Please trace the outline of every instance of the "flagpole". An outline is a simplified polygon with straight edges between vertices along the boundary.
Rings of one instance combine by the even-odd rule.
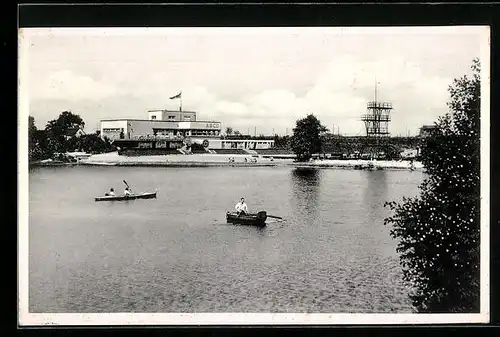
[[[180,106],[179,111],[182,111],[182,91],[180,91]]]
[[[181,114],[181,121],[184,121],[182,109],[182,89],[180,92],[180,104],[179,111],[181,112],[180,116]]]

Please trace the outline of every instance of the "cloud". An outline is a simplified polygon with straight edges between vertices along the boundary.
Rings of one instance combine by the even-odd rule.
[[[30,82],[30,99],[53,100],[65,99],[80,100],[87,100],[98,101],[111,96],[117,95],[118,91],[115,86],[109,83],[94,80],[93,78],[85,75],[77,74],[70,70],[59,70],[39,79],[35,77],[34,81]]]
[[[257,128],[259,133],[284,132],[293,128],[297,119],[313,112],[329,129],[334,124],[343,134],[362,134],[364,127],[359,117],[366,112],[366,103],[374,98],[374,84],[379,81],[376,98],[392,102],[394,107],[390,128],[391,134],[405,133],[408,127],[415,133],[422,124],[431,123],[447,111],[446,102],[449,98],[447,90],[454,76],[460,76],[468,71],[468,56],[475,52],[475,43],[463,48],[465,37],[436,36],[424,35],[418,37],[386,35],[382,40],[366,35],[344,37],[335,34],[316,38],[312,34],[269,36],[262,34],[245,35],[245,40],[237,34],[226,37],[182,33],[155,37],[132,36],[108,37],[71,36],[34,39],[30,54],[30,93],[32,112],[45,118],[56,118],[60,110],[69,107],[80,113],[88,125],[96,125],[100,118],[147,118],[147,109],[178,109],[180,101],[168,98],[182,90],[183,95],[182,104],[184,109],[197,111],[199,120],[214,120],[245,132]]]
[[[379,61],[364,61],[348,55],[333,59],[316,74],[314,84],[308,88],[304,94],[298,95],[290,90],[278,88],[244,96],[237,100],[222,100],[217,94],[203,87],[194,87],[183,91],[185,106],[198,111],[201,119],[219,118],[223,123],[245,131],[256,126],[263,132],[269,133],[272,129],[284,131],[293,128],[295,121],[309,113],[314,113],[329,129],[333,123],[346,134],[360,134],[364,127],[359,117],[365,113],[367,102],[374,99],[375,92],[375,79],[378,83],[378,99],[389,101],[394,104],[393,121],[389,128],[393,134],[406,134],[406,129],[411,128],[414,134],[422,124],[432,123],[438,115],[446,113],[447,89],[452,79],[426,75],[421,69],[420,64],[392,56]]]
[[[389,130],[394,134],[405,133],[409,126],[414,134],[420,125],[430,123],[446,111],[447,89],[451,79],[425,75],[418,64],[394,57],[375,62],[363,61],[351,56],[344,56],[333,59],[316,73],[310,86],[301,94],[282,88],[276,88],[252,94],[242,95],[238,98],[226,99],[223,91],[210,89],[200,85],[189,86],[182,89],[184,110],[197,110],[199,120],[218,120],[225,126],[231,126],[244,132],[255,127],[262,133],[278,132],[283,134],[287,128],[291,132],[296,120],[312,112],[330,129],[333,123],[344,134],[362,134],[364,127],[359,117],[366,112],[366,101],[373,100],[375,79],[379,82],[378,89],[378,99],[392,101],[394,106],[393,117]],[[167,98],[178,92],[160,73],[150,77],[148,83],[152,89],[148,92],[144,83],[137,92],[129,82],[127,86],[120,86],[120,91],[106,80],[97,81],[89,76],[80,75],[68,70],[55,72],[32,87],[31,97],[35,99],[85,101],[100,105],[113,99],[129,99],[134,102],[136,109],[135,118],[146,118],[146,110],[156,108],[178,109],[180,101]],[[125,110],[110,107],[106,115],[99,118],[124,117]],[[134,115],[132,108],[127,107],[128,116]]]

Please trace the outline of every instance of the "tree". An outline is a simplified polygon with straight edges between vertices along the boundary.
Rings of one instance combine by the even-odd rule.
[[[37,130],[35,123],[35,121],[34,117],[30,116],[29,115],[28,122],[28,132],[30,136],[33,136],[34,134]]]
[[[115,147],[111,144],[107,138],[103,139],[96,133],[84,135],[78,138],[74,138],[75,142],[76,140],[75,148],[88,153],[98,153],[109,152],[115,150]]]
[[[75,114],[74,114],[70,111],[63,111],[58,117],[56,120],[52,120],[48,122],[46,128],[53,128],[57,127],[61,129],[66,130],[70,128],[84,128],[85,124],[83,120],[79,115]]]
[[[226,135],[230,135],[234,132],[233,131],[232,127],[228,127],[230,126],[226,127],[225,131]]]
[[[83,120],[80,116],[69,111],[63,111],[57,119],[49,121],[46,126],[45,131],[46,129],[49,139],[50,143],[52,144],[56,152],[64,152],[68,150],[66,142],[65,135],[68,130],[72,128],[84,128],[85,124]]]
[[[54,149],[50,142],[46,131],[44,130],[37,130],[34,137],[36,140],[36,145],[34,149],[32,159],[34,160],[38,160],[51,158],[54,153]]]
[[[44,130],[39,130],[36,128],[35,121],[34,117],[29,116],[28,125],[29,149],[29,162],[33,161],[51,158],[55,150],[54,149],[47,137],[47,132]]]
[[[287,135],[286,136],[282,136],[276,135],[274,137],[275,144],[274,142],[274,147],[280,149],[289,149],[290,147],[290,139],[291,137]]]
[[[30,160],[35,160],[52,158],[56,152],[62,153],[75,150],[82,151],[89,153],[99,153],[115,151],[116,147],[112,143],[107,137],[101,138],[99,130],[94,133],[66,139],[65,136],[67,131],[72,128],[83,128],[85,124],[81,117],[70,112],[64,111],[56,120],[52,120],[47,123],[45,130],[37,130],[34,123],[34,118],[30,116],[29,119],[30,154]]]
[[[37,150],[36,148],[37,144],[37,138],[36,140],[37,133],[37,129],[35,125],[35,121],[33,116],[29,116],[28,125],[28,135],[29,139],[28,143],[29,149],[29,160],[31,160],[35,159]]]
[[[298,161],[306,161],[311,158],[312,154],[321,152],[321,134],[327,131],[327,128],[321,124],[319,120],[312,114],[308,114],[305,118],[297,120],[296,126],[293,130],[293,135],[291,141],[291,145],[292,149],[296,155]]]
[[[436,132],[425,140],[422,146],[421,158],[428,176],[419,187],[420,195],[414,198],[404,198],[400,205],[394,202],[386,203],[395,214],[385,219],[385,224],[392,224],[391,233],[392,237],[399,240],[397,249],[403,269],[404,279],[412,285],[413,290],[410,296],[418,312],[457,312],[462,313],[479,311],[479,291],[480,183],[480,148],[479,144],[480,84],[480,60],[474,59],[472,67],[473,73],[472,77],[465,76],[455,80],[449,88],[450,97],[449,112],[436,122]]]

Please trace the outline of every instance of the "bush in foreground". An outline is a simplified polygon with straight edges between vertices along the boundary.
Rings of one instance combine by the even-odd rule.
[[[417,311],[434,313],[443,312],[466,313],[479,312],[479,284],[480,186],[480,148],[479,140],[480,122],[480,63],[475,59],[472,66],[473,76],[456,79],[449,89],[451,99],[448,105],[451,112],[438,119],[436,132],[426,140],[423,145],[421,157],[428,176],[421,185],[419,198],[404,198],[400,205],[394,202],[386,203],[395,213],[385,220],[385,224],[392,224],[391,235],[399,240],[397,249],[403,269],[404,279],[412,285],[413,291],[410,296]]]

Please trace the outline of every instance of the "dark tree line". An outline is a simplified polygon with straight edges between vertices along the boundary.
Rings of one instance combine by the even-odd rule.
[[[28,135],[29,139],[29,161],[34,161],[52,158],[57,154],[75,150],[82,151],[89,153],[101,153],[115,150],[115,148],[108,139],[101,139],[98,133],[84,134],[78,137],[74,136],[72,137],[70,131],[77,129],[83,129],[85,124],[82,118],[78,115],[68,111],[63,111],[58,118],[50,121],[46,124],[45,129],[40,130],[36,128],[35,119],[29,115]]]
[[[360,136],[354,137],[333,135],[322,131],[319,137],[321,142],[320,151],[316,146],[317,153],[340,153],[348,155],[353,154],[356,152],[363,153],[370,153],[377,150],[385,152],[385,159],[400,159],[402,150],[406,148],[421,148],[421,140],[417,137],[390,137],[380,140],[376,148],[373,145],[374,141],[369,139],[365,136]],[[275,149],[292,150],[292,136],[280,136],[276,135],[274,138],[275,144]],[[295,137],[308,136],[305,132],[300,135],[298,133]],[[315,149],[311,148],[310,151],[314,151]],[[298,147],[295,148],[300,151]]]

